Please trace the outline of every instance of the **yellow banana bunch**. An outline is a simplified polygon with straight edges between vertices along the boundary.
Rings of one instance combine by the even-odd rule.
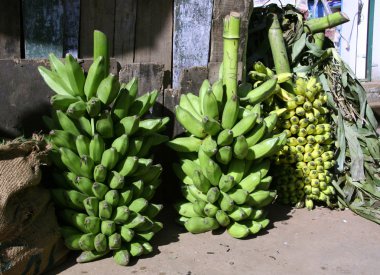
[[[113,257],[118,264],[127,265],[130,258],[152,252],[152,246],[148,243],[162,227],[162,223],[154,220],[163,205],[149,203],[160,183],[161,166],[154,164],[150,155],[152,148],[168,140],[167,136],[161,134],[169,120],[168,118],[152,118],[148,110],[154,105],[158,95],[158,90],[138,97],[138,82],[136,78],[127,83],[120,84],[117,76],[110,74],[105,66],[109,63],[106,56],[95,57],[86,77],[80,65],[72,56],[68,55],[63,62],[50,54],[51,71],[43,67],[39,68],[42,76],[48,85],[57,94],[52,97],[53,117],[45,120],[52,127],[48,139],[54,149],[51,156],[57,165],[53,180],[58,184],[51,191],[52,196],[57,205],[62,232],[66,246],[70,249],[83,251],[76,261],[85,262],[94,260],[112,251]],[[205,102],[205,107],[215,104],[215,99],[208,93],[209,98]],[[200,143],[195,139],[185,143],[191,147],[199,147]],[[213,119],[218,113],[215,109],[207,114]],[[181,149],[181,141],[174,145]],[[95,32],[96,36],[102,36],[100,32]]]
[[[314,208],[314,202],[319,202],[332,207],[335,193],[332,184],[332,175],[330,171],[335,164],[334,155],[334,138],[332,129],[329,123],[329,115],[326,105],[327,98],[320,84],[314,76],[308,79],[302,78],[298,78],[295,83],[294,91],[296,95],[293,99],[285,101],[288,111],[278,120],[278,128],[286,131],[288,137],[286,145],[278,154],[275,159],[275,163],[280,169],[276,169],[275,180],[279,198],[280,201],[286,204],[291,204],[299,206],[305,206],[309,209]]]
[[[232,237],[243,238],[251,234],[256,234],[268,225],[269,221],[263,208],[274,200],[277,193],[269,189],[273,178],[267,174],[270,167],[269,157],[275,155],[282,147],[286,141],[286,134],[274,136],[274,131],[279,115],[285,110],[281,110],[264,116],[262,112],[262,102],[272,95],[278,81],[277,76],[264,81],[257,91],[249,85],[239,87],[239,96],[235,93],[228,99],[221,80],[216,81],[212,86],[208,80],[204,81],[197,96],[193,94],[185,94],[181,96],[179,104],[176,108],[176,118],[186,131],[185,135],[167,142],[168,146],[179,153],[180,162],[173,165],[173,170],[182,183],[181,189],[185,200],[174,205],[180,216],[178,220],[190,233],[201,233],[221,227],[227,227],[227,231]]]

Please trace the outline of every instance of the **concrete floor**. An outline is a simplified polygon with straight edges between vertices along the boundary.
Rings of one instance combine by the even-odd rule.
[[[380,274],[380,226],[364,219],[354,214],[350,211],[334,211],[324,208],[318,208],[310,212],[305,209],[294,209],[273,205],[270,214],[272,222],[264,232],[257,236],[244,240],[233,239],[226,232],[220,231],[194,235],[186,232],[179,226],[171,222],[172,212],[163,213],[161,218],[166,226],[155,238],[156,251],[144,258],[135,259],[126,267],[119,266],[113,262],[112,258],[107,258],[90,263],[82,264],[75,264],[75,255],[71,256],[67,261],[49,274],[60,274],[64,275],[79,274],[157,274],[161,275],[174,274],[270,274]]]

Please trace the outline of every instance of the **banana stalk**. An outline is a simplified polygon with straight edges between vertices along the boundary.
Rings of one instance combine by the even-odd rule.
[[[345,23],[349,21],[349,19],[347,15],[343,12],[336,12],[320,18],[318,18],[310,19],[304,23],[304,31],[307,32],[314,34],[314,33],[323,32],[328,28],[332,28]]]

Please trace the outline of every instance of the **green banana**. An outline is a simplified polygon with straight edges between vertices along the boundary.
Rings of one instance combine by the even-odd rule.
[[[86,106],[87,113],[88,113],[90,117],[96,117],[101,112],[102,104],[100,100],[96,97],[92,97],[87,101]]]
[[[95,250],[91,251],[84,251],[76,258],[76,262],[80,263],[84,263],[93,261],[102,257],[106,255],[109,251],[107,250],[102,252],[98,252]]]
[[[104,234],[100,233],[99,233],[95,236],[94,241],[94,247],[97,252],[103,252],[107,251],[108,246],[107,242],[107,238]]]
[[[90,142],[89,149],[89,154],[95,163],[100,163],[103,153],[105,149],[105,144],[103,139],[100,135],[96,134],[95,134]]]
[[[116,190],[109,190],[105,195],[105,201],[113,207],[113,208],[117,206],[120,198],[119,192]]]
[[[113,213],[113,215],[112,220],[116,222],[114,223],[120,224],[124,224],[128,221],[130,214],[130,210],[127,206],[123,205],[118,207],[117,207]]]
[[[192,217],[185,222],[185,228],[190,232],[195,234],[200,233],[201,233],[217,229],[219,226],[218,222],[214,218],[206,217],[205,218],[199,217]]]
[[[138,91],[138,78],[134,77],[126,84],[125,83],[125,88],[128,90],[131,97],[131,101],[132,101],[136,98]]]
[[[209,89],[211,84],[210,84],[209,80],[205,79],[202,83],[202,84],[199,90],[199,110],[200,108],[202,115],[203,107],[203,100],[206,93]]]
[[[251,147],[261,140],[264,137],[267,132],[267,127],[265,122],[262,122],[253,127],[252,131],[247,134],[246,136],[246,140],[249,147]]]
[[[127,134],[123,134],[117,138],[112,142],[111,147],[115,148],[117,152],[118,152],[121,157],[125,155],[127,152],[129,143],[129,139]]]
[[[231,161],[232,157],[232,148],[229,146],[222,146],[224,147],[220,147],[216,154],[216,160],[220,163],[226,165]]]
[[[49,54],[49,59],[52,71],[57,73],[67,86],[70,87],[69,82],[64,62],[63,62],[59,59],[52,53]]]
[[[199,105],[196,105],[196,107],[194,107],[189,98],[187,95],[188,94],[182,94],[180,98],[179,105],[180,106],[187,111],[192,114],[198,119],[202,119],[200,112],[199,107]],[[196,108],[197,106],[198,108]]]
[[[51,194],[55,202],[62,206],[68,207],[77,210],[84,210],[85,208],[83,204],[83,200],[87,198],[87,195],[81,193],[75,190],[54,189],[51,189]]]
[[[242,180],[245,170],[245,166],[246,164],[244,160],[237,159],[233,158],[230,163],[228,167],[228,175],[232,176],[237,184],[238,183]]]
[[[236,94],[233,94],[231,98],[228,98],[225,105],[223,110],[221,124],[224,130],[225,129],[232,129],[238,117],[239,111],[239,100]]]
[[[227,146],[232,144],[233,140],[233,132],[229,129],[223,129],[218,135],[217,140],[217,144],[220,146]]]
[[[138,129],[139,122],[140,120],[138,116],[134,115],[135,116],[128,116],[121,119],[119,124],[116,127],[116,135],[121,136],[119,135],[126,134],[130,136],[135,133]]]
[[[75,124],[66,114],[59,110],[57,110],[56,113],[58,120],[58,121],[60,125],[63,130],[76,136],[81,134],[79,130]]]
[[[118,233],[114,233],[108,237],[108,245],[110,250],[117,250],[121,248],[121,244],[122,240],[121,239],[121,235]]]
[[[203,141],[201,145],[200,149],[210,157],[211,157],[216,154],[217,150],[217,145],[216,141],[213,140],[211,136],[207,136]]]
[[[98,208],[99,210],[99,217],[102,219],[110,219],[112,215],[113,208],[112,207],[107,201],[103,200],[104,201],[100,201],[99,204]],[[103,231],[102,233],[104,233]]]
[[[48,136],[49,141],[59,148],[60,147],[64,147],[69,149],[73,151],[76,151],[75,140],[75,136],[72,134],[66,131],[60,130],[51,130],[49,133],[49,138]]]
[[[196,216],[205,217],[206,217],[206,215],[204,211],[204,209],[207,203],[205,201],[201,200],[195,200],[195,202],[191,204],[193,204],[193,208],[194,212],[198,215]]]
[[[217,221],[221,226],[226,227],[230,224],[230,219],[228,215],[222,210],[218,210],[216,213],[215,217]]]
[[[71,89],[66,83],[64,79],[59,76],[56,72],[51,71],[46,68],[42,66],[39,66],[38,69],[46,84],[56,93],[62,95],[69,96],[73,96],[75,95],[73,91]]]
[[[222,108],[224,104],[224,94],[225,96],[223,85],[223,81],[220,79],[213,83],[212,87],[212,91],[216,99],[218,105],[219,111],[220,113],[222,110]]]
[[[239,182],[238,185],[238,186],[244,190],[248,191],[250,193],[254,191],[260,183],[261,178],[261,174],[260,172],[256,172],[250,174]]]
[[[202,119],[202,126],[205,132],[210,135],[212,136],[216,135],[220,132],[221,128],[221,127],[220,123],[216,120],[210,117],[206,116],[205,115]]]
[[[111,171],[111,174],[108,179],[109,180],[108,183],[109,187],[113,189],[121,189],[123,188],[125,183],[124,176],[123,176],[119,173],[115,171]]]
[[[220,190],[224,192],[227,192],[233,188],[235,184],[234,177],[230,175],[224,175],[224,173],[221,177],[218,185]]]
[[[142,213],[143,213],[143,215],[148,217],[152,219],[153,218],[158,215],[161,210],[163,209],[163,205],[161,204],[157,204],[149,203],[147,207],[146,207]]]
[[[109,189],[107,185],[98,182],[94,182],[92,186],[92,193],[99,199],[104,199],[105,194],[107,193]]]
[[[278,119],[278,115],[275,113],[273,113],[269,115],[265,118],[264,119],[265,124],[267,129],[267,133],[271,133],[276,125]]]
[[[211,184],[209,181],[203,174],[200,170],[195,170],[192,176],[191,177],[193,183],[195,187],[203,193],[206,193],[210,188]]]
[[[101,164],[109,170],[112,170],[116,165],[117,164],[120,157],[119,153],[117,152],[115,148],[111,147],[103,152],[101,159]]]
[[[228,212],[234,209],[235,205],[235,204],[231,197],[226,193],[222,191],[221,192],[221,197],[219,202],[221,210]]]
[[[276,192],[273,191],[259,190],[252,193],[250,194],[247,203],[252,206],[258,208],[262,208],[267,205],[271,203],[275,197],[276,196]]]
[[[196,137],[200,138],[204,138],[206,135],[205,129],[204,129],[201,121],[197,119],[190,113],[184,109],[179,106],[176,106],[175,111],[176,117],[179,123],[188,131],[193,135]]]
[[[126,89],[126,84],[122,83],[120,89],[119,94],[118,94],[112,109],[113,114],[120,120],[127,116],[128,116],[129,109],[134,99],[127,88]]]
[[[95,237],[96,235],[92,233],[86,233],[88,234],[83,234],[80,238],[78,243],[80,248],[84,251],[90,251],[95,249],[94,243]]]
[[[92,180],[86,177],[82,177],[78,176],[79,177],[75,177],[75,179],[71,185],[71,186],[75,188],[79,191],[87,195],[91,196],[93,195],[92,188],[93,183]]]
[[[101,182],[102,184],[105,180],[107,175],[107,171],[106,167],[101,164],[99,164],[94,167],[94,173],[93,177],[96,182]]]
[[[201,109],[204,116],[207,116],[214,119],[218,119],[219,117],[219,109],[217,100],[213,92],[211,87],[209,87],[209,89],[203,94],[202,105]]]
[[[234,157],[235,157],[239,159],[243,159],[247,156],[248,152],[248,144],[244,136],[242,135],[241,135],[236,138],[234,143],[233,146],[233,151]]]
[[[117,168],[117,169],[119,172],[119,174],[125,177],[131,174],[137,169],[138,165],[138,158],[134,156],[129,156],[120,162]]]
[[[132,242],[127,244],[127,249],[128,249],[131,256],[136,257],[142,255],[144,252],[144,248],[140,243],[136,242]]]
[[[89,148],[90,142],[89,138],[83,135],[78,135],[75,140],[76,150],[78,152],[79,156],[88,155],[89,155]]]
[[[175,203],[175,208],[178,213],[182,216],[190,218],[193,217],[197,217],[198,215],[194,210],[192,202],[181,202],[176,204]]]
[[[99,200],[95,197],[87,197],[87,198],[83,200],[83,204],[86,211],[89,216],[98,216],[99,210]]]
[[[86,176],[83,172],[81,168],[81,161],[80,157],[71,150],[67,148],[61,147],[59,150],[61,157],[61,159],[65,166],[72,172],[77,175]],[[90,178],[92,176],[91,174]]]
[[[202,172],[210,182],[212,185],[217,186],[219,182],[222,172],[220,166],[213,160],[208,156],[201,149],[198,153],[198,155]]]
[[[269,138],[262,141],[250,147],[249,147],[247,156],[245,157],[249,160],[252,160],[262,158],[268,155],[273,152],[273,148],[277,145],[279,141],[279,137],[272,137],[274,138]]]
[[[62,110],[60,111],[66,112],[66,111],[70,105],[79,101],[79,99],[75,97],[70,95],[66,95],[56,94],[51,97],[50,102],[53,107],[53,109],[58,110]]]
[[[245,225],[237,222],[233,222],[228,226],[227,231],[232,237],[237,238],[243,238],[247,237],[250,233],[250,232],[249,228]]]
[[[67,248],[71,250],[82,250],[82,249],[79,244],[79,241],[82,235],[81,233],[79,234],[71,234],[67,236],[64,237],[64,243]]]
[[[214,203],[218,200],[220,196],[220,192],[218,188],[217,187],[213,187],[208,190],[206,195],[206,199],[208,202],[213,204]]]
[[[83,116],[83,117],[78,118],[76,121],[76,126],[80,129],[83,134],[88,134],[86,135],[92,136],[94,135],[93,130],[91,124],[91,123],[87,118]]]
[[[211,217],[215,217],[217,212],[219,209],[218,207],[210,203],[207,203],[204,208],[204,214],[205,212],[206,216]]]
[[[120,87],[119,81],[117,76],[111,73],[109,75],[100,82],[98,87],[97,90],[96,95],[100,100],[103,104],[108,105],[113,102],[116,97]]]
[[[135,100],[132,104],[129,109],[129,115],[135,115],[139,117],[146,113],[149,109],[151,107],[150,104],[150,98],[152,95],[152,93],[147,93],[143,95],[135,99]]]
[[[256,120],[258,116],[257,113],[250,113],[250,114],[242,118],[231,130],[233,133],[233,137],[235,137],[235,138],[241,135],[243,135],[249,131],[255,126]]]
[[[96,122],[96,131],[104,138],[111,138],[114,136],[114,132],[113,123],[112,117],[110,113],[104,113]]]
[[[85,82],[85,78],[84,73],[81,67],[71,54],[66,54],[65,61],[65,66],[66,74],[68,81],[69,85],[75,96],[83,97],[84,95],[84,90],[83,92]]]
[[[113,254],[113,258],[116,263],[122,266],[127,266],[130,260],[130,254],[128,250],[126,249],[118,249],[120,250],[115,250]]]
[[[77,118],[83,117],[86,112],[87,108],[87,104],[85,102],[81,101],[77,101],[77,102],[70,104],[66,111],[66,114],[70,117],[74,119],[79,119]]]
[[[126,226],[127,225],[122,225],[120,231],[121,236],[124,241],[126,242],[130,242],[133,238],[135,234],[135,232],[131,229]]]
[[[131,189],[127,190],[124,190],[124,191],[120,193],[119,203],[119,207],[120,206],[128,205],[131,201],[133,199],[134,193],[133,195],[133,190]]]
[[[105,75],[105,61],[103,56],[98,56],[91,65],[88,71],[84,86],[84,92],[87,98],[88,99],[89,99],[95,96],[100,83],[103,79]]]
[[[277,77],[274,77],[265,81],[263,84],[249,92],[246,96],[246,97],[241,98],[242,101],[247,101],[251,104],[254,105],[263,101],[270,97],[275,91],[276,86],[277,82]]]
[[[114,233],[115,233],[116,229],[116,225],[114,221],[107,220],[103,220],[101,223],[101,233],[109,237],[110,236]]]
[[[149,203],[146,199],[142,198],[137,198],[131,202],[129,206],[129,210],[130,210],[136,213],[139,213],[145,210]]]
[[[229,212],[228,216],[234,221],[237,222],[241,221],[247,218],[248,218],[248,216],[246,212],[240,207],[238,207],[236,206],[233,210]]]
[[[241,205],[245,203],[248,199],[249,192],[247,190],[243,189],[236,188],[228,192],[228,194],[230,197],[236,204]]]

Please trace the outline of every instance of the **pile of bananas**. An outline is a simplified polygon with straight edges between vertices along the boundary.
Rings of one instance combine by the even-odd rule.
[[[175,173],[183,183],[181,187],[185,201],[177,203],[175,207],[180,215],[179,222],[183,224],[188,231],[194,233],[200,233],[216,229],[221,226],[226,227],[229,234],[236,238],[243,238],[251,234],[255,234],[268,225],[269,221],[266,217],[267,213],[263,208],[272,202],[277,193],[269,189],[273,177],[267,175],[270,165],[268,157],[277,153],[286,141],[285,134],[274,135],[272,131],[277,122],[278,114],[274,113],[262,118],[261,98],[253,105],[241,107],[238,96],[234,94],[228,98],[221,79],[217,81],[212,85],[206,79],[200,88],[199,97],[190,93],[181,96],[179,104],[176,108],[176,118],[187,131],[186,136],[177,138],[167,143],[173,150],[177,151],[180,159],[179,163],[173,165]]]
[[[154,104],[158,95],[157,90],[138,97],[138,80],[133,78],[129,83],[120,85],[117,75],[107,74],[105,58],[100,56],[94,60],[86,77],[80,65],[71,55],[67,55],[64,63],[50,54],[51,71],[42,66],[38,68],[47,85],[56,93],[51,99],[53,110],[52,118],[44,117],[45,121],[51,129],[48,138],[53,148],[51,152],[52,158],[58,169],[53,175],[55,187],[50,191],[58,207],[58,215],[65,243],[69,249],[83,251],[76,261],[81,262],[88,262],[103,256],[112,251],[114,260],[121,265],[127,265],[131,256],[137,256],[151,252],[153,248],[149,242],[162,227],[162,223],[153,220],[163,206],[149,202],[160,182],[161,165],[154,165],[150,153],[152,147],[169,140],[166,136],[159,134],[168,122],[168,118],[147,118],[150,109]]]
[[[331,184],[332,176],[330,169],[335,166],[334,151],[333,153],[334,137],[330,122],[330,113],[326,105],[327,97],[320,84],[315,77],[306,78],[298,77],[295,82],[292,92],[288,92],[279,85],[275,89],[275,96],[269,99],[265,103],[268,109],[279,108],[286,111],[282,113],[276,127],[277,131],[283,131],[287,137],[286,145],[276,156],[274,161],[278,168],[274,170],[274,181],[278,192],[279,202],[296,205],[300,207],[304,205],[309,209],[313,209],[315,201],[325,202],[329,206],[333,205],[332,201],[335,194],[334,188]],[[273,73],[269,68],[265,68],[261,62],[257,62],[254,66],[255,70],[248,73],[255,86],[263,85],[273,77]]]

